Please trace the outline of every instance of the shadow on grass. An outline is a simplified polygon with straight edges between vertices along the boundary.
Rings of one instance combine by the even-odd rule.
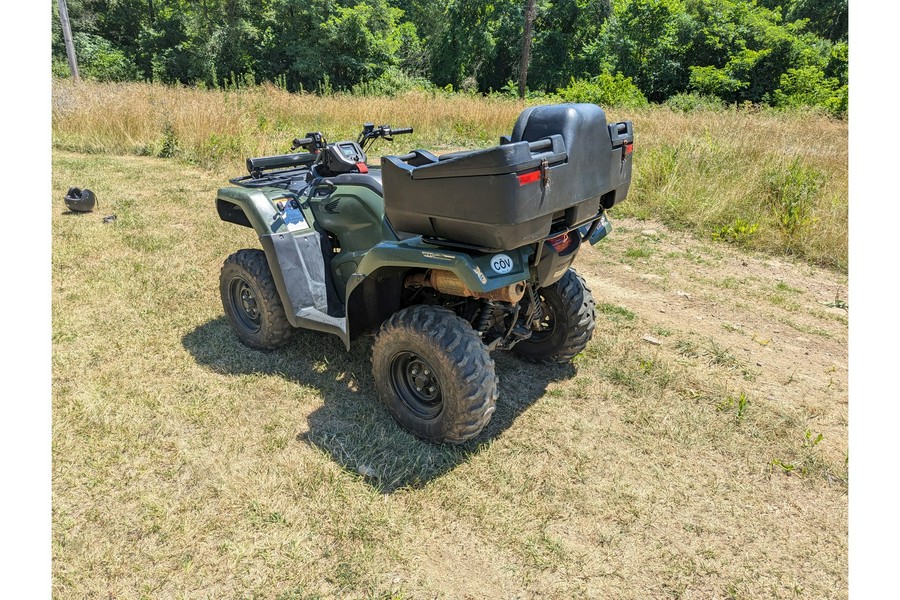
[[[419,440],[397,425],[376,397],[370,363],[373,336],[364,336],[354,341],[348,353],[337,337],[300,329],[295,339],[286,347],[274,352],[259,352],[245,347],[236,340],[224,316],[198,327],[184,336],[182,342],[198,363],[220,373],[236,375],[247,374],[276,375],[319,392],[324,400],[323,405],[308,415],[308,431],[297,435],[297,439],[323,451],[349,472],[362,474],[367,482],[383,494],[405,487],[419,487],[451,470],[488,446],[514,423],[515,419],[543,395],[549,382],[570,378],[576,372],[571,365],[530,365],[505,352],[494,353],[500,384],[497,408],[485,430],[473,440],[461,445],[436,445]]]

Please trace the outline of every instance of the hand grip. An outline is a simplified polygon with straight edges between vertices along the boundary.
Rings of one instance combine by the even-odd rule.
[[[305,145],[310,144],[314,141],[312,138],[307,137],[302,139],[294,138],[291,150],[295,150]]]

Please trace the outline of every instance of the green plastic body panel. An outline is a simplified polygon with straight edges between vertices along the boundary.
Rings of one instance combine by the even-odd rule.
[[[258,235],[287,232],[288,228],[274,204],[278,201],[286,201],[295,197],[291,192],[277,188],[253,188],[230,187],[218,189],[217,199],[234,204],[240,208]],[[304,215],[309,223],[312,214],[307,210],[303,210]]]
[[[348,285],[348,295],[359,282],[367,276],[384,267],[435,269],[450,271],[459,277],[469,289],[478,292],[489,292],[528,279],[530,275],[529,261],[534,252],[532,245],[501,253],[487,254],[472,253],[424,243],[421,237],[417,236],[403,241],[385,241],[374,247],[362,258],[352,280]],[[500,257],[508,258],[512,264],[501,269],[506,273],[498,273],[490,263]]]
[[[308,202],[315,216],[315,220],[321,228],[336,235],[340,240],[342,251],[353,252],[366,251],[384,240],[397,240],[396,236],[384,219],[384,205],[382,197],[373,190],[362,186],[348,185],[338,187],[328,196],[310,198]]]
[[[364,280],[382,269],[402,271],[409,269],[438,269],[453,272],[474,292],[488,292],[531,278],[533,269],[530,265],[536,248],[532,245],[500,253],[482,253],[424,243],[420,235],[400,241],[384,219],[383,198],[373,190],[362,186],[342,185],[323,197],[297,196],[281,188],[223,188],[218,191],[218,199],[232,204],[241,209],[249,223],[259,236],[284,306],[292,306],[273,242],[274,237],[289,235],[304,236],[316,225],[335,234],[341,242],[341,252],[331,258],[331,269],[337,294],[348,307],[354,291]],[[287,310],[287,317],[293,326],[318,330],[337,335],[349,349],[349,314],[337,324],[313,322]],[[286,203],[296,197],[309,228],[291,231],[274,203],[281,201]]]
[[[359,263],[369,250],[383,241],[397,241],[396,235],[384,218],[384,205],[382,197],[372,189],[363,186],[351,185],[340,185],[327,196],[309,198],[308,203],[314,215],[315,222],[323,229],[332,233],[340,240],[341,251],[331,259],[331,268],[338,296],[345,297],[347,283],[357,270]]]

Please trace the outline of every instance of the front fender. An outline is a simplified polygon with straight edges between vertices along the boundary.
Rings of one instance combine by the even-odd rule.
[[[270,235],[276,233],[284,233],[290,230],[307,229],[308,225],[304,227],[289,226],[295,223],[285,223],[285,213],[279,212],[274,202],[281,200],[288,200],[296,197],[290,192],[276,188],[253,188],[229,187],[219,189],[217,195],[217,210],[221,220],[254,228],[259,236]],[[309,221],[309,217],[304,209],[303,214],[304,220]],[[296,211],[295,219],[302,212]]]

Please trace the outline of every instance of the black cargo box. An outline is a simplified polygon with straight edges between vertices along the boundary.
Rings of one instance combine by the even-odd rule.
[[[422,150],[405,156],[384,156],[381,162],[386,215],[395,229],[441,240],[492,249],[511,250],[543,239],[555,231],[578,225],[597,216],[602,208],[608,208],[626,196],[631,177],[630,145],[634,139],[630,121],[607,126],[604,110],[594,104],[563,104],[527,108],[517,119],[511,136],[498,146],[482,150],[449,154],[438,158]]]

